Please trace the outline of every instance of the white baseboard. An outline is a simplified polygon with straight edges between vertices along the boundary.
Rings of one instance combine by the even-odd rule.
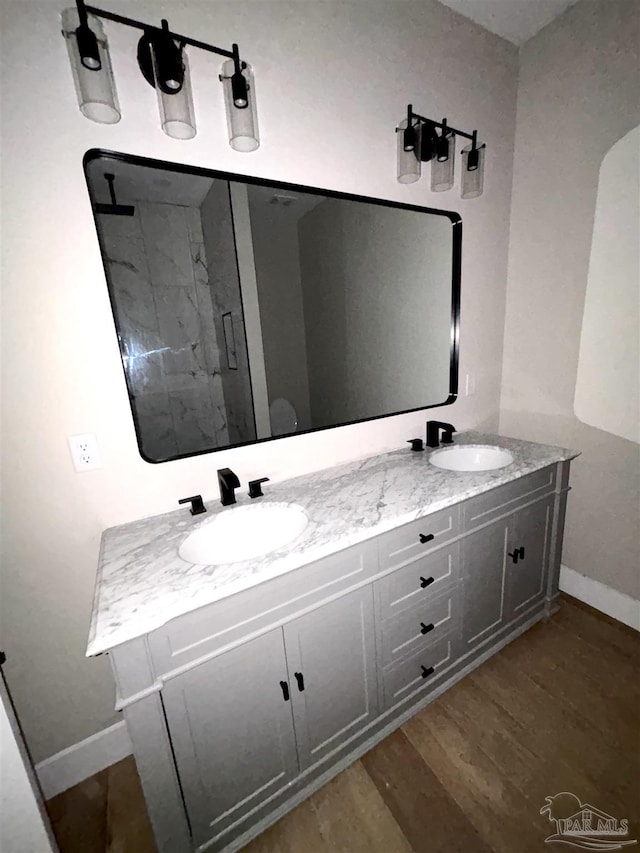
[[[132,748],[125,722],[121,721],[58,753],[37,764],[35,769],[45,800],[49,799],[86,779],[131,754]]]
[[[559,586],[561,590],[587,604],[636,630],[640,631],[640,601],[616,590],[598,581],[580,574],[567,566],[562,565],[560,571]]]

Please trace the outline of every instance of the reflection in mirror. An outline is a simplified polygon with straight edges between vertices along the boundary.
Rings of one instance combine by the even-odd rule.
[[[85,165],[140,451],[147,461],[157,462],[296,433],[454,402],[457,388],[457,352],[461,223],[456,214],[377,201],[112,154],[88,152]]]

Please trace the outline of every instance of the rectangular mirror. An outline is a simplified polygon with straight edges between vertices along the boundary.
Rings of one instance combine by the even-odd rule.
[[[148,462],[160,462],[250,443],[454,402],[457,391],[461,221],[457,214],[94,150],[85,155],[85,170],[96,223],[140,453]]]

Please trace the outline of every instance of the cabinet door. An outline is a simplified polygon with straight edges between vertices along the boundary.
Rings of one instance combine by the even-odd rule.
[[[463,654],[485,642],[496,631],[502,626],[505,620],[505,597],[506,567],[505,558],[509,527],[507,520],[502,520],[468,535],[463,539],[463,593],[464,597],[463,614]]]
[[[377,687],[375,665],[375,647],[373,623],[373,593],[371,585],[340,598],[286,625],[284,630],[298,753],[301,771],[315,763],[359,733],[362,728],[377,716]]]
[[[287,784],[298,772],[290,699],[286,700],[280,682],[288,683],[282,629],[276,629],[198,666],[166,683],[162,694],[179,776],[194,838],[197,844],[213,838]]]
[[[548,563],[553,502],[555,498],[551,497],[516,512],[510,523],[508,551],[512,556],[507,557],[508,574],[507,579],[508,600],[507,615],[508,620],[516,618],[542,601],[545,596],[545,586]],[[518,558],[514,564],[514,555]]]

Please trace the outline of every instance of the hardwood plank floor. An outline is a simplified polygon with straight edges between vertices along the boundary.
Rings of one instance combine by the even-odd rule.
[[[568,790],[581,800],[629,822],[629,837],[640,840],[640,634],[565,596],[560,609],[547,623],[540,623],[469,675],[246,847],[245,853],[470,853],[544,853],[544,839],[555,831],[547,817],[539,814],[546,797]],[[46,803],[62,853],[156,853],[133,757],[129,757]]]

